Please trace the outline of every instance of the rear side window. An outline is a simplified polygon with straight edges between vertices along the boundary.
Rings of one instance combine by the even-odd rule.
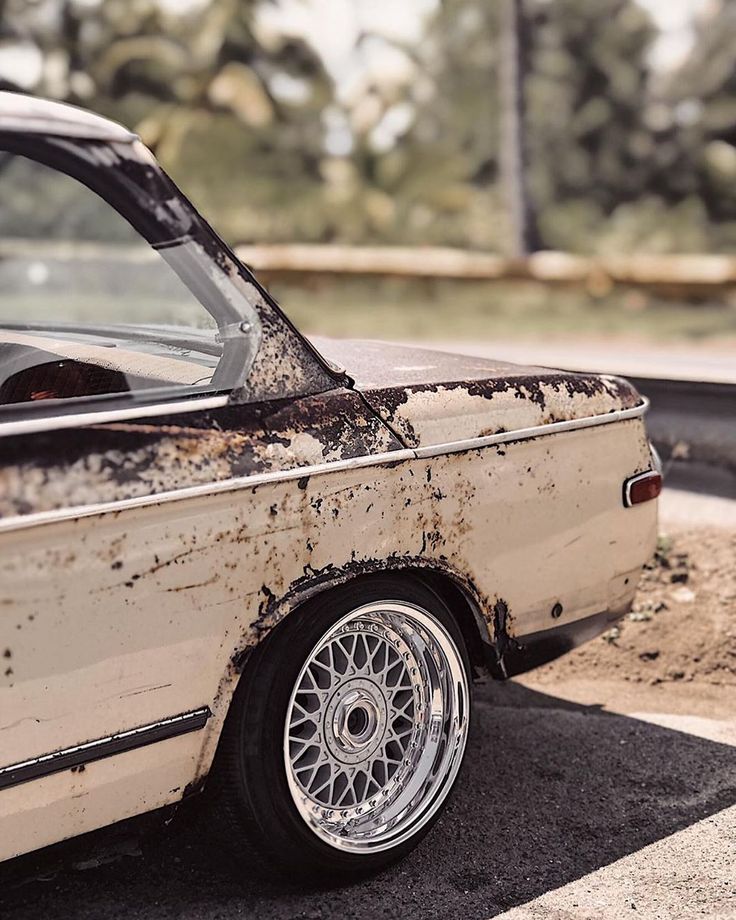
[[[223,371],[223,338],[215,321],[216,309],[202,294],[212,290],[212,299],[239,296],[221,270],[189,238],[173,241],[157,251],[150,247],[118,212],[90,189],[65,174],[21,155],[0,152],[0,421],[11,408],[43,403],[51,415],[65,401],[112,400],[139,397],[166,399],[225,391],[239,382]]]

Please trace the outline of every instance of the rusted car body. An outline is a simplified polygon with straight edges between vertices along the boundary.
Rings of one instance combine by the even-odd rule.
[[[645,401],[623,379],[496,363],[383,344],[306,340],[169,181],[137,138],[120,127],[70,108],[3,95],[0,101],[0,148],[43,162],[82,181],[124,213],[154,248],[185,237],[221,272],[216,284],[230,287],[217,314],[217,368],[206,392],[188,386],[109,398],[20,400],[0,409],[0,860],[179,800],[205,785],[235,690],[253,652],[284,618],[297,617],[307,601],[384,572],[417,577],[443,598],[459,625],[474,669],[505,678],[556,656],[599,633],[629,609],[642,565],[654,549],[656,501],[625,507],[624,486],[654,466],[644,426]],[[25,347],[23,335],[45,335],[43,348],[66,361],[75,357],[66,332],[0,326],[0,347]],[[90,347],[83,361],[97,361]]]

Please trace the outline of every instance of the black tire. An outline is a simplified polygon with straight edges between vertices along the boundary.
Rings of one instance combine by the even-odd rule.
[[[454,645],[469,689],[471,671],[465,644],[454,618],[444,601],[414,576],[383,575],[348,583],[310,600],[287,617],[251,654],[232,701],[220,741],[212,778],[221,819],[225,824],[227,839],[235,844],[244,839],[264,864],[292,877],[308,878],[311,883],[345,882],[375,872],[405,856],[421,841],[441,814],[455,780],[457,767],[432,815],[407,839],[379,852],[348,853],[319,838],[299,812],[289,787],[284,751],[284,729],[293,689],[309,654],[335,624],[356,608],[375,602],[402,601],[423,609],[441,624]],[[465,738],[470,712],[470,696],[465,695]],[[463,752],[457,754],[458,766]]]

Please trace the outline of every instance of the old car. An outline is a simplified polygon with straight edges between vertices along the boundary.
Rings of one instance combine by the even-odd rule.
[[[483,671],[504,679],[553,658],[603,631],[630,608],[640,570],[654,548],[660,477],[644,429],[645,401],[624,379],[499,363],[376,342],[310,341],[300,334],[266,291],[180,193],[136,135],[101,117],[60,104],[2,92],[0,109],[0,860],[205,792],[209,815],[229,829],[224,839],[248,841],[263,858],[290,872],[343,879],[380,868],[410,851],[438,819],[460,770],[472,715],[471,682]]]

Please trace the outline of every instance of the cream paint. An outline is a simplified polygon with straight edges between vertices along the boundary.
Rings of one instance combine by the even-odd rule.
[[[624,510],[621,498],[622,481],[649,466],[649,452],[642,418],[424,459],[406,459],[394,465],[317,471],[305,482],[271,480],[229,491],[0,532],[0,655],[8,648],[0,677],[3,705],[0,714],[0,767],[208,705],[214,713],[205,730],[88,765],[83,773],[67,771],[0,791],[0,860],[181,798],[185,785],[207,774],[238,675],[231,659],[264,634],[252,628],[268,593],[283,599],[305,574],[333,565],[335,574],[353,564],[422,557],[424,563],[447,567],[474,584],[489,616],[494,599],[503,598],[510,610],[512,635],[522,635],[630,603],[641,566],[653,549],[656,533],[656,502]],[[550,607],[559,599],[565,610],[560,620],[550,620]],[[288,609],[273,609],[268,626]]]
[[[512,432],[569,419],[602,416],[611,411],[613,402],[611,392],[615,392],[616,378],[601,375],[597,378],[607,387],[596,393],[570,392],[565,387],[543,382],[538,385],[540,400],[536,402],[523,385],[500,390],[490,397],[470,392],[471,386],[439,386],[431,390],[406,390],[406,401],[398,406],[390,421],[412,446],[431,445],[464,438],[481,437],[501,431]]]

